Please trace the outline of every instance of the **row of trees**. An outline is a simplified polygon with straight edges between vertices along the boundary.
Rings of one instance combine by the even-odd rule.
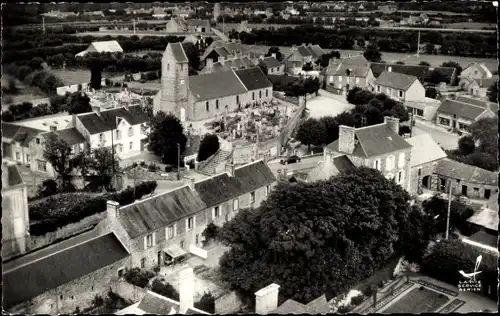
[[[12,65],[5,65],[3,69],[4,72],[18,79],[26,85],[38,88],[45,93],[54,94],[57,87],[63,86],[63,83],[61,79],[52,73],[46,70],[43,66],[43,60],[40,58],[34,58],[24,65],[20,66]]]
[[[288,27],[271,30],[257,29],[253,30],[249,33],[243,32],[238,33],[234,31],[230,33],[230,38],[238,38],[245,44],[257,44],[283,46],[300,45],[304,43],[319,44],[322,48],[345,49],[352,49],[356,43],[363,43],[368,42],[390,52],[408,52],[417,50],[418,36],[418,31],[384,30],[374,28],[366,29],[361,28],[335,29],[330,29],[319,26],[298,26],[294,28]],[[440,54],[463,56],[496,56],[496,34],[473,34],[453,33],[449,32],[437,35],[437,32],[430,32],[430,36],[422,30],[421,37],[429,37],[428,41],[441,42]]]

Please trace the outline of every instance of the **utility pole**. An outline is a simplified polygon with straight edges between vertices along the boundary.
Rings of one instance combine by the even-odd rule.
[[[420,31],[418,31],[418,37],[417,52],[417,58],[419,58],[419,54],[420,40]]]
[[[450,184],[449,193],[448,206],[447,213],[446,226],[445,239],[447,240],[449,236],[450,214],[451,212],[452,190],[452,182],[450,179],[449,186]]]

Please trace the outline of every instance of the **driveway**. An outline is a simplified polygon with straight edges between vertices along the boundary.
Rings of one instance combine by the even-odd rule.
[[[458,145],[458,141],[460,136],[451,133],[443,129],[432,124],[427,122],[415,121],[415,125],[413,129],[413,135],[419,135],[425,133],[430,134],[433,139],[442,147],[445,149],[450,150],[456,149]]]
[[[309,112],[309,118],[320,118],[326,116],[335,116],[345,111],[353,109],[354,105],[347,103],[344,96],[335,95],[322,90],[320,90],[320,95],[308,101],[306,106]]]

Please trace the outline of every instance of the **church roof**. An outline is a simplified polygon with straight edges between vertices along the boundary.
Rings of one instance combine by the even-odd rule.
[[[226,71],[223,71],[211,73],[189,76],[189,90],[197,101],[202,101],[229,96],[242,94],[248,92],[236,75],[234,71],[230,70]]]

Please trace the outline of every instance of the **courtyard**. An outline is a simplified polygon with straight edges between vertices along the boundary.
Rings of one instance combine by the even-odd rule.
[[[345,100],[345,96],[335,95],[320,89],[320,95],[308,101],[306,106],[308,110],[308,117],[313,118],[320,118],[326,116],[335,116],[345,111],[348,111],[354,108],[354,105],[350,104]]]

